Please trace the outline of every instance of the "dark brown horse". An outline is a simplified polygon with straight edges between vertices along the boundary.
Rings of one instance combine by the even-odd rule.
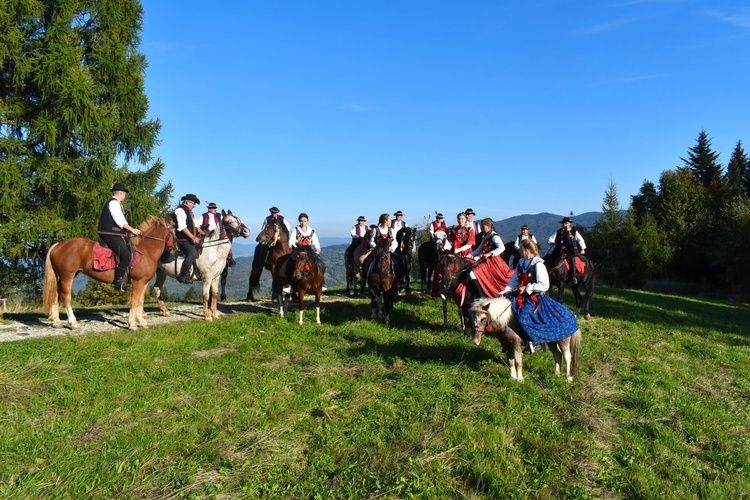
[[[590,305],[595,291],[596,283],[596,268],[595,263],[583,255],[576,256],[585,264],[585,269],[583,273],[578,275],[578,283],[574,285],[570,285],[576,302],[576,314],[579,315],[583,307],[585,319],[590,319]],[[558,286],[557,302],[563,302],[564,289],[568,279],[568,271],[564,255],[553,253],[546,254],[544,258],[546,268],[547,266],[550,282],[550,286]],[[583,296],[579,289],[583,289]]]
[[[323,291],[325,266],[309,247],[297,246],[291,254],[281,256],[276,264],[274,272],[274,282],[275,290],[279,298],[279,314],[283,318],[288,308],[289,301],[293,290],[297,293],[299,312],[299,324],[303,325],[304,301],[306,293],[315,293],[316,319],[317,324],[321,324],[320,315],[320,301]]]
[[[345,252],[344,260],[346,271],[346,280],[347,278],[346,292],[347,296],[360,294],[364,292],[364,280],[362,279],[362,267],[365,260],[370,254],[372,249],[369,244],[372,227],[370,227],[359,245],[354,248],[353,255],[349,256],[349,247]],[[361,279],[361,287],[358,289],[359,284]]]
[[[384,317],[386,326],[390,326],[390,315],[398,289],[398,284],[402,270],[399,267],[399,263],[390,252],[391,238],[379,238],[373,253],[372,265],[367,277],[371,300],[372,320],[376,320],[376,315]]]
[[[289,232],[284,224],[274,219],[260,232],[256,239],[258,243],[255,250],[249,282],[249,287],[246,299],[248,301],[255,301],[253,290],[258,288],[262,272],[264,268],[269,270],[273,277],[275,267],[278,260],[281,256],[291,253],[291,249],[289,245]],[[277,297],[274,286],[273,298]]]
[[[45,311],[54,327],[60,327],[59,303],[61,299],[66,310],[68,322],[72,330],[80,329],[71,305],[73,279],[79,271],[92,278],[105,283],[112,283],[114,279],[114,269],[98,271],[93,268],[92,255],[95,242],[88,238],[76,237],[56,243],[51,247],[46,256],[43,295]],[[141,225],[141,236],[136,236],[131,240],[139,256],[136,265],[130,269],[129,275],[132,286],[128,324],[129,329],[135,331],[138,326],[144,328],[148,327],[144,317],[143,304],[148,283],[155,275],[158,263],[168,241],[174,241],[174,230],[170,220],[152,217]]]
[[[404,227],[397,232],[396,237],[398,244],[395,253],[400,256],[404,266],[402,273],[403,277],[399,285],[399,289],[404,289],[407,295],[411,295],[410,282],[410,278],[417,227]]]
[[[440,290],[443,309],[444,329],[448,329],[448,300],[452,299],[457,303],[461,323],[461,327],[464,332],[467,332],[470,326],[468,320],[468,309],[474,297],[470,286],[467,285],[469,272],[474,262],[451,253],[446,253],[439,258],[438,271],[442,277],[440,284]]]

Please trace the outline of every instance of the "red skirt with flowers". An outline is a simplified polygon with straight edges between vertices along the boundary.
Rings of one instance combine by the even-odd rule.
[[[500,256],[493,256],[485,259],[474,266],[472,270],[477,278],[484,294],[488,297],[497,297],[506,286],[514,273]]]

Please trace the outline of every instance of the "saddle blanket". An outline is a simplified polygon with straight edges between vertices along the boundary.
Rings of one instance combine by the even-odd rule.
[[[580,257],[576,256],[575,259],[576,269],[576,273],[579,274],[584,274],[586,268],[586,264]],[[565,259],[565,264],[566,270],[570,270],[569,260]]]
[[[92,253],[92,266],[95,271],[104,271],[114,269],[117,265],[114,253],[110,248],[102,246],[99,242],[95,242]],[[137,264],[140,259],[140,251],[133,245],[133,256],[129,267],[132,269]]]

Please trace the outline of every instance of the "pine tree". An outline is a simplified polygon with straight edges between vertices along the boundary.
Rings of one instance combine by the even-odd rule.
[[[719,160],[719,154],[715,152],[711,149],[711,142],[705,130],[701,130],[695,146],[689,149],[688,158],[680,158],[684,162],[684,166],[690,169],[696,179],[707,188],[720,184],[723,168]]]
[[[741,193],[750,194],[750,161],[742,146],[741,140],[739,140],[733,152],[728,164],[725,179],[726,184],[731,195],[736,196]]]
[[[631,209],[634,213],[635,221],[636,225],[640,225],[642,220],[647,217],[654,214],[658,209],[661,200],[654,184],[650,181],[644,180],[638,194],[631,196]]]
[[[75,236],[94,237],[101,208],[110,195],[109,189],[115,181],[125,182],[130,191],[126,207],[130,224],[136,226],[149,216],[162,213],[167,209],[172,188],[171,183],[157,188],[165,165],[152,157],[152,150],[158,140],[160,121],[147,119],[148,101],[144,89],[145,57],[137,51],[143,12],[139,0],[104,0],[84,2],[77,0],[20,0],[4,3],[0,13],[0,179],[0,281],[13,270],[24,269],[24,282],[31,285],[39,277],[47,249],[56,241]],[[128,169],[131,163],[138,165],[135,171]]]

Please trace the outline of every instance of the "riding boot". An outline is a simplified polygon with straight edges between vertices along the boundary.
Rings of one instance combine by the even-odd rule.
[[[578,280],[577,280],[575,271],[573,269],[570,273],[569,277],[569,281],[571,285],[576,285],[578,284]]]
[[[200,271],[198,267],[194,263],[192,271],[194,275],[198,281],[201,281],[202,280]]]
[[[479,280],[475,278],[470,278],[469,281],[469,285],[472,292],[476,298],[486,297],[485,296],[479,283]]]
[[[127,291],[127,284],[123,281],[128,268],[115,267],[115,277],[113,283],[115,290],[120,291]]]
[[[184,262],[183,263],[180,273],[177,277],[177,279],[180,283],[189,284],[193,282],[191,274],[192,269],[192,265],[186,266]]]

